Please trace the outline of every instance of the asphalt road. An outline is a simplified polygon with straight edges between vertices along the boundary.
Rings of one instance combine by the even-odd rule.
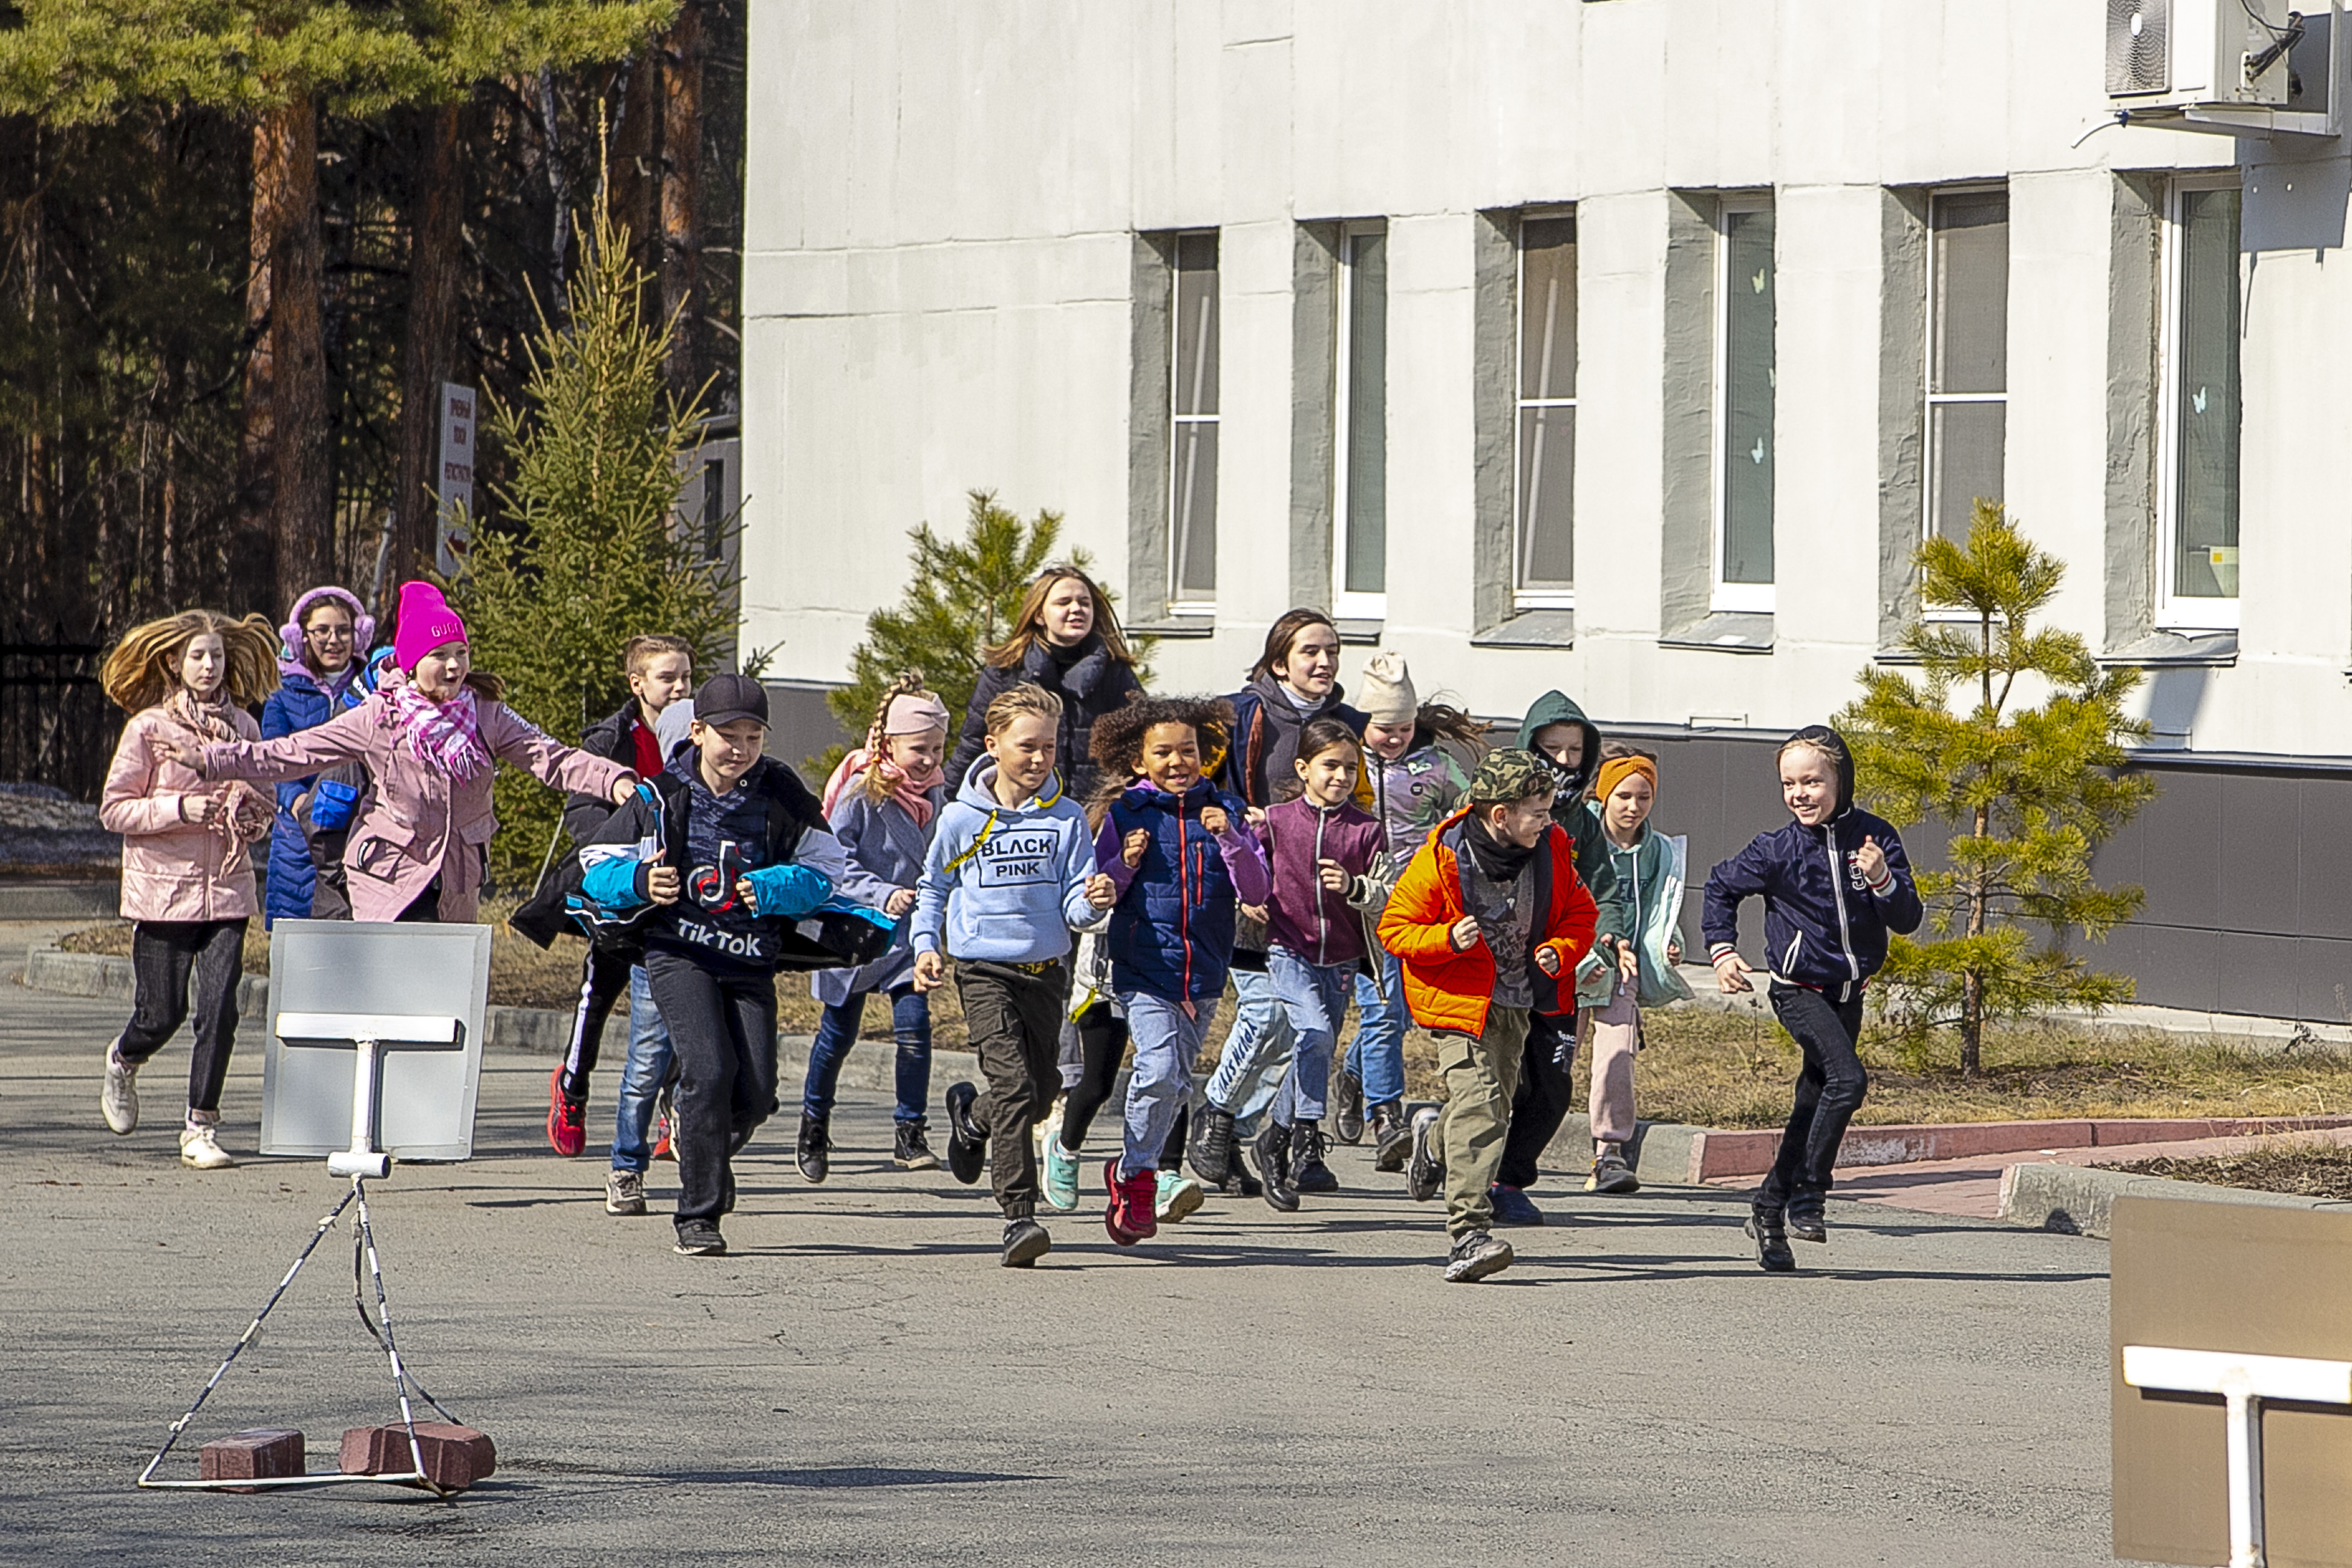
[[[1797,1278],[1765,1278],[1749,1260],[1736,1196],[1664,1187],[1624,1200],[1552,1197],[1576,1222],[1517,1234],[1518,1266],[1475,1289],[1441,1283],[1442,1220],[1349,1149],[1337,1164],[1349,1191],[1284,1217],[1255,1203],[1221,1203],[1132,1253],[1108,1245],[1097,1202],[1052,1224],[1057,1248],[1034,1274],[1002,1270],[986,1190],[888,1170],[886,1101],[853,1095],[838,1115],[834,1180],[813,1190],[791,1169],[783,1119],[753,1143],[723,1261],[674,1257],[667,1218],[604,1215],[598,1158],[559,1162],[540,1142],[546,1061],[494,1056],[485,1073],[477,1159],[465,1166],[403,1167],[373,1197],[402,1349],[426,1385],[499,1443],[499,1476],[452,1504],[379,1486],[267,1498],[136,1492],[131,1480],[339,1191],[317,1162],[250,1162],[223,1173],[183,1171],[173,1141],[185,1045],[170,1046],[142,1077],[148,1124],[118,1140],[97,1119],[98,1063],[119,1008],[26,992],[0,970],[0,1560],[30,1563],[1531,1563],[1765,1564],[2092,1564],[2108,1561],[2105,1244],[1843,1204]],[[331,1238],[189,1439],[259,1425],[300,1426],[326,1467],[342,1427],[390,1418],[389,1378],[352,1314],[349,1243]],[[229,1082],[225,1143],[247,1154],[258,1133],[259,1051],[247,1049]],[[591,1131],[606,1123],[614,1063],[599,1082]]]

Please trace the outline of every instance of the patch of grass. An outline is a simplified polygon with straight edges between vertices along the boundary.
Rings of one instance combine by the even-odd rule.
[[[2352,1199],[2352,1146],[2297,1146],[2256,1150],[2242,1154],[2189,1159],[2161,1157],[2100,1167],[2110,1170],[2232,1187],[2330,1199]]]

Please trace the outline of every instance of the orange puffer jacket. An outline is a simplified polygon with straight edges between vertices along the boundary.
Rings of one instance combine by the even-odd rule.
[[[1430,1032],[1483,1035],[1496,977],[1496,956],[1483,940],[1465,952],[1454,949],[1449,931],[1466,913],[1458,849],[1467,810],[1449,816],[1415,853],[1391,895],[1377,928],[1381,942],[1402,962],[1406,1003],[1414,1023]],[[1528,967],[1538,1012],[1555,1016],[1573,1011],[1575,966],[1593,944],[1598,913],[1595,900],[1576,875],[1573,840],[1554,824],[1538,847],[1535,892],[1544,914],[1528,954],[1514,956]],[[1548,976],[1535,962],[1535,952],[1547,946],[1559,953],[1559,973]]]

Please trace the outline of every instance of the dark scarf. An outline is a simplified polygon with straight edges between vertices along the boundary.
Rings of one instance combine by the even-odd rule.
[[[1496,838],[1475,812],[1465,820],[1464,839],[1480,873],[1492,882],[1506,886],[1514,885],[1539,846],[1523,847]]]

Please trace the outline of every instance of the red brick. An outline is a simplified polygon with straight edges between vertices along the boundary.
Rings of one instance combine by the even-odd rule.
[[[261,1428],[244,1431],[204,1444],[200,1453],[200,1479],[208,1481],[255,1479],[300,1476],[305,1473],[306,1458],[303,1433],[293,1429]],[[240,1491],[253,1491],[260,1489],[238,1488]]]
[[[416,1449],[424,1462],[424,1474],[438,1487],[455,1491],[488,1477],[495,1468],[495,1453],[490,1439],[474,1428],[449,1424],[421,1423],[416,1426]],[[341,1468],[345,1474],[400,1474],[414,1468],[406,1427],[396,1423],[347,1430],[341,1442]]]

